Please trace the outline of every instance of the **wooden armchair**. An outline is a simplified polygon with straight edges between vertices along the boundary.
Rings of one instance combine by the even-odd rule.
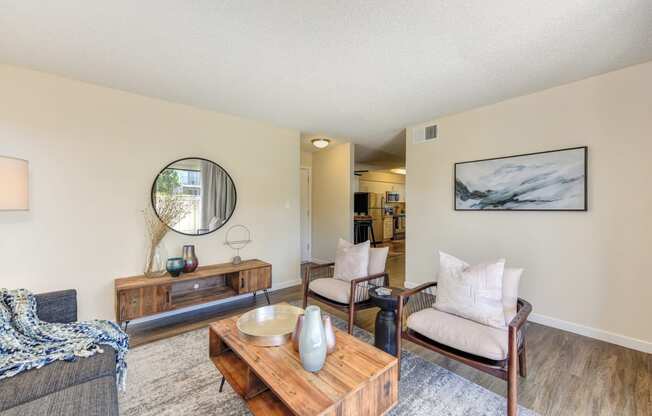
[[[389,285],[389,277],[387,273],[380,273],[348,281],[333,279],[334,263],[307,266],[304,273],[303,282],[304,295],[303,300],[303,309],[307,306],[308,298],[312,298],[341,311],[348,313],[348,331],[351,335],[353,330],[355,311],[374,307],[369,299],[368,292],[372,287]]]
[[[401,340],[408,340],[423,347],[507,381],[508,388],[507,397],[508,416],[516,416],[518,411],[517,394],[518,381],[517,370],[523,378],[527,376],[526,355],[525,324],[532,309],[531,304],[521,298],[517,299],[517,312],[507,327],[507,331],[487,326],[431,308],[435,301],[437,282],[429,282],[412,289],[404,291],[401,295],[398,303],[397,338],[397,353],[400,364]],[[506,349],[503,353],[504,357],[500,356],[500,348],[482,350],[482,345],[478,345],[476,351],[465,351],[433,340],[447,337],[444,333],[441,338],[437,336],[436,331],[446,332],[463,331],[467,328],[471,331],[486,331],[477,333],[483,338],[479,341],[491,345],[492,341]],[[441,325],[429,336],[416,331],[412,327],[416,327],[419,319],[426,321],[426,325]],[[466,349],[474,349],[471,342]],[[503,331],[505,339],[501,339]],[[422,313],[418,318],[417,313]]]

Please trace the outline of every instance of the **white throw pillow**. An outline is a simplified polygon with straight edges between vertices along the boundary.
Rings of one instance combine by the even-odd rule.
[[[503,305],[505,317],[505,324],[508,325],[517,313],[517,305],[519,286],[521,276],[524,270],[521,268],[505,268],[503,279]]]
[[[384,273],[386,269],[386,263],[388,256],[389,251],[389,247],[384,247],[376,248],[370,246],[369,253],[369,257],[368,274],[369,276],[377,274]],[[353,247],[354,243],[341,239],[340,239],[338,243],[338,248],[339,246],[348,247]]]
[[[368,276],[370,241],[354,245],[340,238],[337,246],[334,271],[334,278],[349,281],[359,278]]]
[[[505,260],[501,259],[496,261],[472,266],[463,261],[440,251],[440,268],[437,289],[437,295],[434,306],[436,309],[472,320],[479,323],[499,328],[505,328],[505,316],[503,302],[503,279]]]
[[[368,275],[373,275],[377,274],[384,273],[386,269],[386,263],[389,251],[389,247],[382,247],[380,248],[370,248],[369,255]]]

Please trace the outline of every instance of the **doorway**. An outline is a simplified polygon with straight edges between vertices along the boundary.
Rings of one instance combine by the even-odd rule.
[[[311,169],[302,167],[300,170],[300,220],[301,238],[301,262],[309,262],[312,260],[311,247],[311,214]]]

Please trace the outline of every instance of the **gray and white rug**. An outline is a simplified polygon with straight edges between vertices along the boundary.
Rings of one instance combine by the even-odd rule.
[[[208,329],[200,329],[132,349],[128,355],[128,369],[127,391],[120,394],[120,413],[124,416],[210,415],[237,416],[250,414],[245,404],[226,383],[222,393],[218,392],[221,376],[208,357]],[[399,403],[389,415],[395,416],[463,416],[498,416],[506,414],[506,399],[410,352],[405,351],[402,360],[402,370],[399,393]],[[371,334],[356,327],[354,332],[355,336],[368,342],[374,342]],[[534,412],[521,407],[519,414],[523,416],[537,416]],[[333,323],[340,328],[346,327],[343,320],[333,316]]]

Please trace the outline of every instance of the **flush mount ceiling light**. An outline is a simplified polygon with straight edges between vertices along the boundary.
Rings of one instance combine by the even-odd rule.
[[[404,168],[396,168],[389,170],[393,173],[404,175],[406,175],[406,169]]]
[[[311,142],[316,148],[321,149],[325,148],[330,144],[330,140],[329,139],[321,138],[315,138],[317,139],[312,139]]]

